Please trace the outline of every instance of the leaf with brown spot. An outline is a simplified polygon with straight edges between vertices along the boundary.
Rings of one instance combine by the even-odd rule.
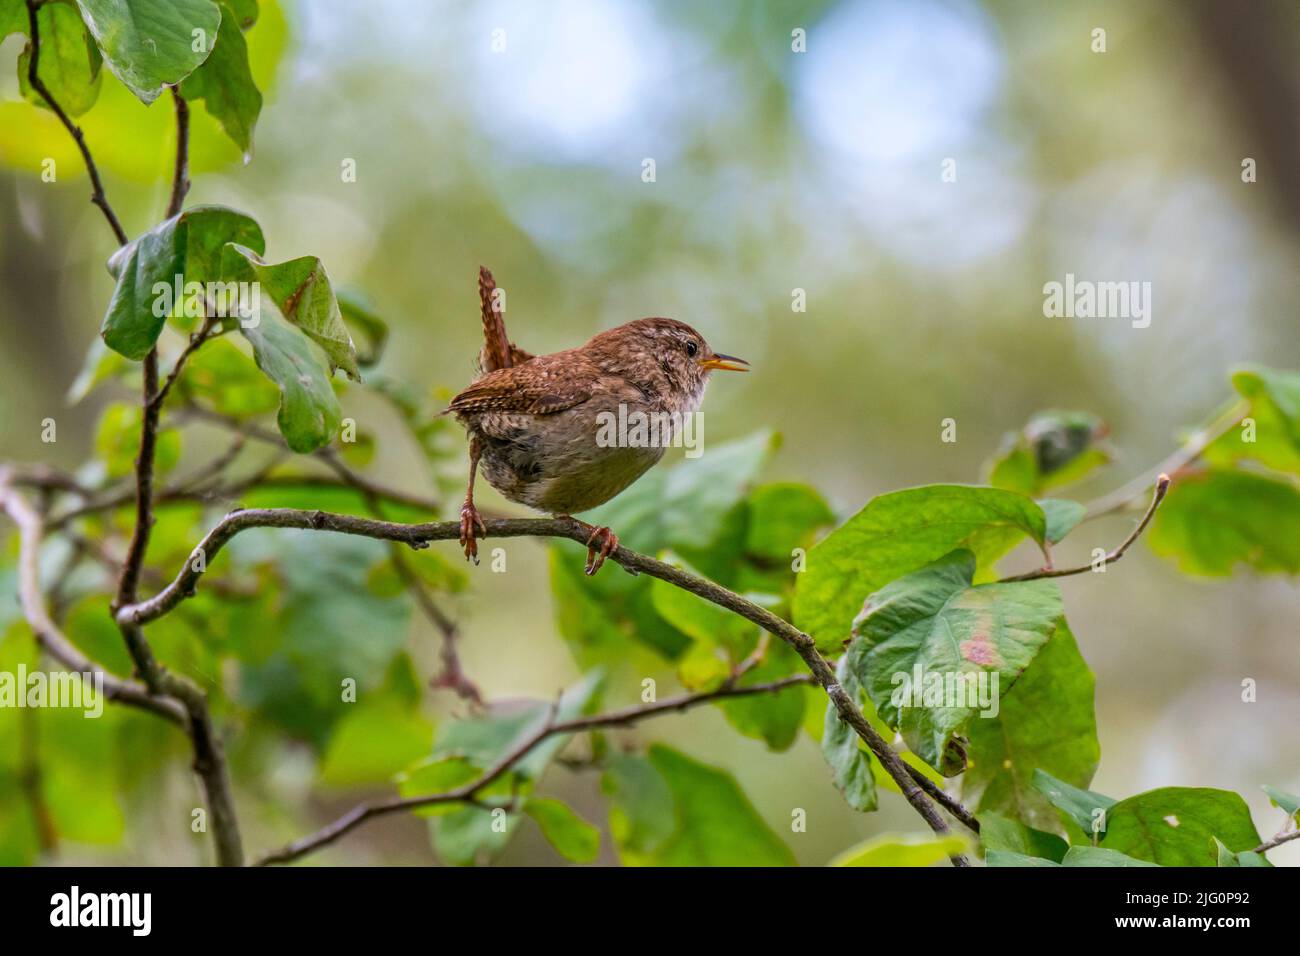
[[[869,597],[863,611],[854,622],[847,663],[887,724],[901,732],[909,747],[930,765],[949,777],[964,770],[967,726],[985,710],[991,711],[1051,637],[1063,615],[1060,592],[1054,581],[1042,580],[972,586],[977,560],[971,552],[962,548],[885,586]],[[919,688],[920,700],[907,691],[914,683]]]
[[[261,293],[269,296],[284,317],[298,327],[326,353],[332,371],[339,367],[354,381],[360,380],[355,347],[344,321],[328,276],[320,260],[312,255],[270,265],[251,250],[236,244],[228,247],[227,262],[233,262],[232,255],[242,257],[251,275],[259,282]]]

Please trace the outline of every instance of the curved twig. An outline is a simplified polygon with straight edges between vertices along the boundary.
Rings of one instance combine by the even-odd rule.
[[[1211,444],[1241,422],[1249,410],[1249,403],[1243,400],[1234,403],[1212,423],[1191,436],[1183,446],[1178,449],[1155,469],[1159,475],[1177,477],[1180,471],[1198,459]],[[1139,502],[1142,495],[1153,483],[1149,472],[1134,479],[1112,492],[1089,503],[1087,507],[1085,520],[1090,520],[1124,510]]]
[[[28,81],[31,88],[37,91],[72,136],[83,158],[92,186],[91,202],[101,209],[120,245],[126,245],[129,240],[127,235],[106,197],[98,169],[87,145],[82,131],[70,118],[63,108],[54,98],[37,73],[40,51],[40,39],[36,0],[26,0],[29,22],[31,56],[28,65]]]
[[[1279,835],[1269,840],[1254,848],[1252,852],[1259,853],[1263,853],[1289,842],[1300,838],[1300,828],[1291,832]]]
[[[1168,475],[1162,473],[1157,479],[1152,499],[1142,518],[1120,545],[1104,556],[1104,565],[1108,565],[1121,559],[1128,549],[1146,529],[1164,498],[1170,486],[1171,480]],[[1076,575],[1094,570],[1095,565],[1091,563],[1075,567],[1060,569],[1044,568],[1018,575],[1001,578],[998,583],[1019,582]]]
[[[506,773],[537,746],[549,737],[614,726],[626,726],[657,715],[683,711],[716,700],[773,693],[792,687],[812,683],[812,675],[798,675],[766,683],[743,687],[727,684],[715,691],[681,695],[661,702],[630,707],[604,714],[577,718],[560,722],[554,721],[554,707],[536,729],[475,780],[443,793],[392,799],[360,805],[318,830],[258,859],[254,866],[289,862],[332,843],[366,821],[378,816],[439,804],[474,801],[479,793]]]

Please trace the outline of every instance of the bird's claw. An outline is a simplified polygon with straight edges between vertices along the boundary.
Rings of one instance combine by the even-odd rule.
[[[462,507],[460,515],[460,532],[459,541],[464,551],[467,561],[472,561],[475,565],[479,563],[476,537],[485,537],[487,532],[484,522],[472,502],[467,501]]]
[[[605,560],[619,545],[619,538],[609,527],[598,527],[593,529],[587,543],[588,552],[585,573],[589,576],[595,575],[599,571]],[[595,542],[599,539],[599,545]]]

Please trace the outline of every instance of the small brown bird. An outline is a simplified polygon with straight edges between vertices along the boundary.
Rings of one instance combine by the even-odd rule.
[[[600,440],[601,426],[615,416],[657,416],[660,422],[677,422],[698,409],[712,369],[747,371],[745,360],[712,351],[701,335],[685,323],[667,318],[643,318],[599,334],[580,347],[542,356],[529,355],[510,342],[496,300],[494,279],[489,271],[481,267],[479,282],[485,343],[479,357],[479,376],[450,402],[449,409],[466,429],[470,442],[470,475],[461,517],[460,541],[467,558],[477,562],[476,536],[487,532],[473,501],[475,475],[480,462],[487,481],[508,499],[563,518],[597,507],[616,496],[659,461],[674,436],[662,430],[653,444]],[[589,531],[586,573],[592,575],[618,546],[618,537],[608,528],[578,522]]]

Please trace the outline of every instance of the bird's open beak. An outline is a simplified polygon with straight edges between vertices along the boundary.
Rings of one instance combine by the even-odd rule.
[[[708,357],[701,359],[699,363],[702,368],[709,369],[740,371],[749,371],[748,362],[739,358],[719,353],[715,353]]]

